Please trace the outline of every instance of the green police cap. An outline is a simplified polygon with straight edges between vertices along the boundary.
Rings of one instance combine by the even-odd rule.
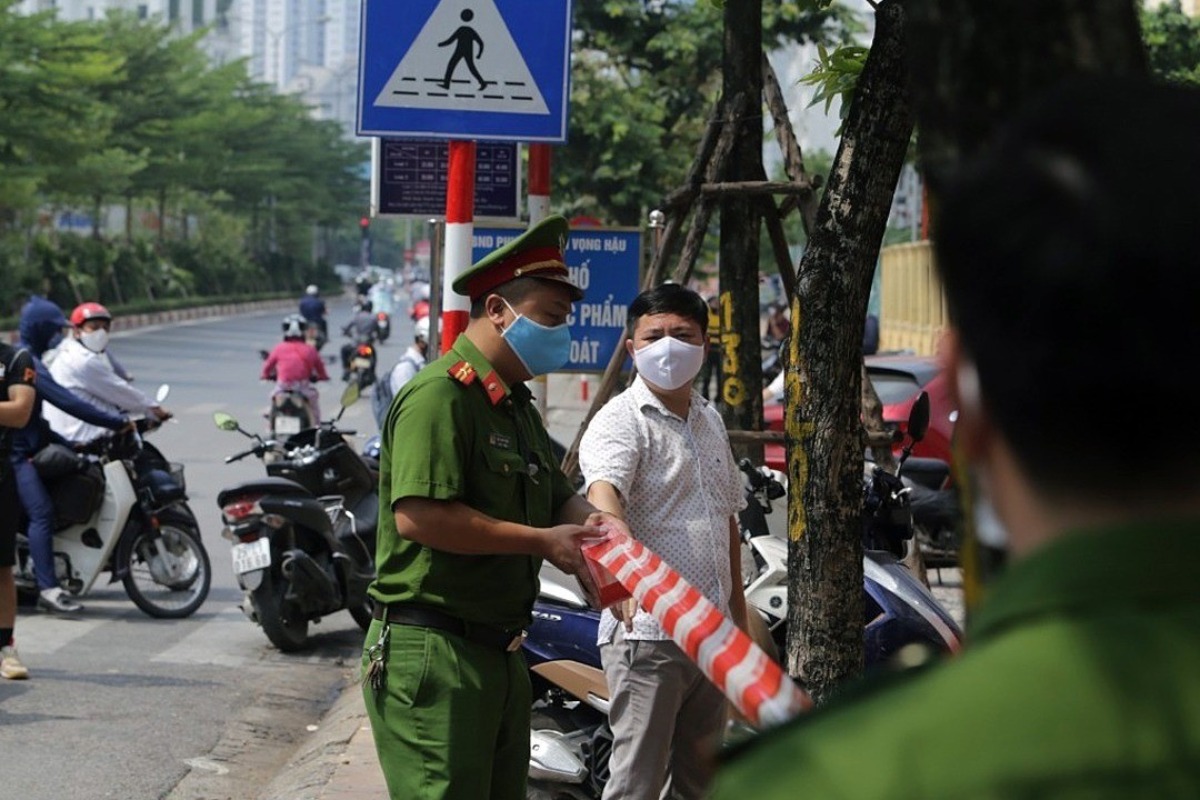
[[[544,219],[507,244],[495,250],[474,264],[454,281],[453,288],[456,293],[467,296],[473,301],[491,292],[503,284],[520,277],[529,277],[560,282],[569,288],[575,301],[583,299],[584,292],[571,281],[564,257],[569,231],[567,220],[558,214]]]

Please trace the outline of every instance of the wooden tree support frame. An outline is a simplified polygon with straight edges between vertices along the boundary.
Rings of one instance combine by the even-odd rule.
[[[661,207],[667,216],[667,225],[641,285],[642,291],[662,283],[667,263],[690,215],[691,222],[670,279],[682,285],[690,279],[719,199],[733,195],[752,198],[761,208],[774,255],[790,304],[796,293],[796,270],[791,261],[783,221],[792,210],[799,209],[806,231],[814,225],[820,177],[807,173],[778,79],[764,53],[763,58],[763,98],[773,119],[775,135],[784,154],[784,167],[790,181],[719,181],[737,135],[737,121],[750,105],[743,94],[718,101],[699,144],[685,184],[667,195]],[[578,475],[578,446],[593,417],[617,390],[625,354],[623,342],[613,352],[583,420],[561,465],[572,479]],[[783,442],[781,432],[730,431],[731,441]],[[776,205],[774,195],[784,195],[783,204]]]

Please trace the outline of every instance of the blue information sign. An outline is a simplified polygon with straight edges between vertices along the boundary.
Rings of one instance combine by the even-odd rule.
[[[448,177],[449,143],[440,140],[396,139],[383,138],[380,143],[378,173],[378,196],[374,202],[378,214],[440,217],[445,215]],[[474,213],[475,218],[517,219],[520,182],[517,142],[481,143],[476,146]]]
[[[357,133],[367,136],[415,136],[427,138],[566,142],[572,0],[364,0],[360,41],[359,103]]]
[[[636,230],[579,228],[571,232],[565,257],[572,279],[585,291],[585,298],[574,305],[574,312],[568,320],[572,335],[571,357],[563,372],[603,372],[614,350],[623,343],[629,304],[638,293],[641,246],[641,232]],[[475,227],[474,232],[472,258],[474,262],[520,235],[526,229]]]

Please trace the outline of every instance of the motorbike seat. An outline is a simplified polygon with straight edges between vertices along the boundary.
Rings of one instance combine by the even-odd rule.
[[[354,508],[349,509],[355,518],[359,533],[375,533],[377,529],[379,508],[377,495],[373,492],[361,498]]]
[[[299,483],[288,479],[275,477],[263,477],[231,486],[224,489],[218,495],[217,502],[219,507],[223,507],[237,498],[250,494],[275,495],[312,497],[311,493]]]
[[[948,463],[938,458],[920,457],[911,457],[905,461],[901,470],[902,477],[910,480],[914,483],[933,489],[938,489],[942,487],[950,474],[950,467]]]

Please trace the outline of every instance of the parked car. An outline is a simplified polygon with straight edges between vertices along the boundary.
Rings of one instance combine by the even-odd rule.
[[[957,414],[950,392],[949,382],[936,357],[905,354],[870,355],[864,359],[869,377],[883,405],[883,417],[886,424],[904,432],[912,405],[922,390],[929,394],[931,409],[929,429],[924,439],[913,448],[913,456],[938,458],[950,464],[951,458],[950,443]],[[783,405],[777,402],[764,404],[764,425],[767,430],[783,430]],[[766,465],[782,471],[786,471],[786,459],[783,445],[767,445],[764,453]]]

